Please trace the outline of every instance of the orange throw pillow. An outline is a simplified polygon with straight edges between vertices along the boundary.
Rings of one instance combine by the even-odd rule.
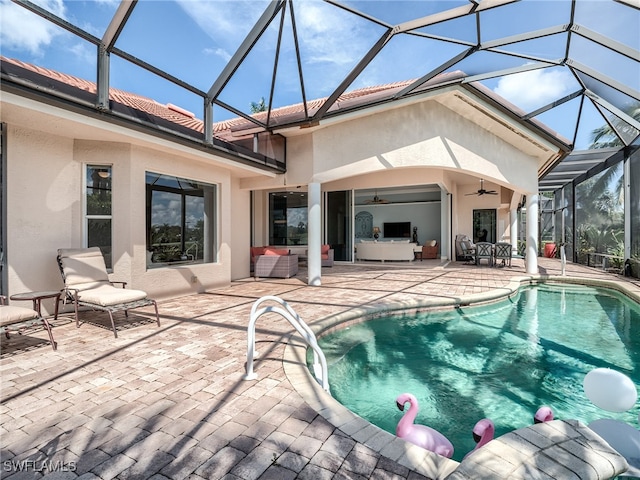
[[[284,249],[266,248],[264,254],[267,255],[289,255],[289,251],[288,249]]]

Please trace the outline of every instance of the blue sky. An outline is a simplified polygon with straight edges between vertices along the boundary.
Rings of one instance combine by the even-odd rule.
[[[268,1],[170,0],[140,0],[116,44],[121,49],[206,92],[211,86],[267,5]],[[318,0],[303,0],[293,2],[302,60],[305,93],[308,100],[328,96],[385,31],[384,27]],[[3,55],[96,81],[96,47],[5,0],[0,0],[0,40]],[[466,16],[418,30],[434,38],[397,34],[348,89],[418,78],[475,43],[476,24],[474,16]],[[481,16],[482,42],[568,23],[570,4],[567,0],[525,0],[485,11]],[[578,84],[568,68],[557,67],[487,80],[484,84],[526,112],[576,91]],[[264,34],[220,96],[221,100],[244,112],[249,112],[251,102],[270,97],[279,17]],[[640,49],[640,11],[610,0],[577,0],[576,23],[636,50]],[[173,103],[202,117],[202,98],[136,67],[112,54],[111,59],[111,86],[150,97],[161,103]],[[521,66],[532,61],[524,56],[546,60],[557,60],[565,55],[565,35],[556,35],[500,48],[522,57],[485,52],[475,54],[452,68],[472,74]],[[568,57],[598,71],[604,71],[616,81],[640,91],[640,70],[638,64],[575,35]],[[427,1],[374,1],[344,1],[364,14],[391,25],[468,5],[467,0]],[[36,3],[100,39],[119,3],[112,0],[41,0]],[[287,9],[273,95],[273,107],[299,103],[302,95],[293,46],[291,18]],[[563,135],[572,138],[579,104],[577,99],[539,118]],[[584,115],[576,148],[585,148],[590,131],[604,123],[597,114]],[[625,101],[611,91],[600,91],[599,95],[623,105]],[[215,107],[214,120],[228,119],[232,113]]]

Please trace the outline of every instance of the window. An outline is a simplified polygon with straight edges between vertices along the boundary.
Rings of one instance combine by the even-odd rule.
[[[86,165],[85,214],[85,243],[87,247],[99,247],[103,254],[107,268],[112,269],[112,167],[104,165]]]
[[[151,268],[173,264],[194,263],[209,263],[215,261],[215,224],[216,186],[178,177],[147,172],[146,180],[147,267]]]
[[[269,194],[269,210],[270,220],[269,245],[307,245],[308,212],[307,201],[307,194],[303,192],[279,192]]]

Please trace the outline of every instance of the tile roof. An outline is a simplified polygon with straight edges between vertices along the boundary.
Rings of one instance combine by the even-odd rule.
[[[110,101],[168,121],[202,134],[204,130],[204,122],[200,119],[196,118],[195,114],[170,103],[162,104],[153,99],[134,93],[111,87],[108,92]],[[18,60],[0,56],[0,62],[12,64],[50,79],[58,81],[70,87],[81,90],[95,96],[97,92],[97,86],[95,82]],[[377,96],[387,97],[410,84],[412,80],[375,86],[367,87],[347,92],[341,95],[330,110],[337,110],[347,106],[351,106],[365,96],[368,102]],[[213,123],[213,135],[223,139],[238,138],[238,133],[232,135],[232,132],[240,132],[245,129],[257,127],[253,122],[241,117],[238,117]],[[291,105],[273,109],[269,118],[279,124],[296,119],[303,120],[305,111],[303,103]],[[327,99],[326,97],[306,102],[309,116],[319,109]],[[267,122],[267,112],[260,112],[252,115],[258,122]]]
[[[200,136],[204,135],[204,122],[193,113],[171,103],[162,104],[153,99],[134,93],[110,87],[109,98],[112,103],[111,108],[116,111],[125,112],[137,118],[143,118],[154,124],[159,124],[146,116],[162,119],[165,126],[175,125],[196,133]],[[413,83],[415,79],[361,88],[342,93],[329,109],[329,113],[347,110],[388,100]],[[89,95],[85,100],[95,100],[97,93],[97,84],[91,81],[18,60],[0,56],[0,64],[11,64],[51,80],[59,82],[67,87],[85,92]],[[267,112],[261,112],[251,115],[259,124],[242,117],[238,117],[213,123],[213,134],[215,138],[231,143],[250,136],[263,129],[258,125],[267,123]],[[269,126],[274,127],[303,122],[314,115],[324,104],[328,97],[307,101],[306,115],[304,102],[272,109],[269,115]],[[430,89],[437,85],[442,86],[453,82],[457,82],[466,76],[460,71],[441,74],[416,88],[415,92],[420,93]],[[503,105],[517,115],[523,114],[516,106],[510,104],[482,85],[473,83],[473,89],[487,97]],[[546,126],[535,120],[527,122],[532,124],[564,142],[569,143]],[[132,108],[135,112],[127,111]]]

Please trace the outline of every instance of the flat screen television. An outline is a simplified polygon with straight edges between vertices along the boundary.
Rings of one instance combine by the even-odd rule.
[[[383,236],[386,238],[407,238],[411,236],[411,222],[384,222],[383,225]]]

